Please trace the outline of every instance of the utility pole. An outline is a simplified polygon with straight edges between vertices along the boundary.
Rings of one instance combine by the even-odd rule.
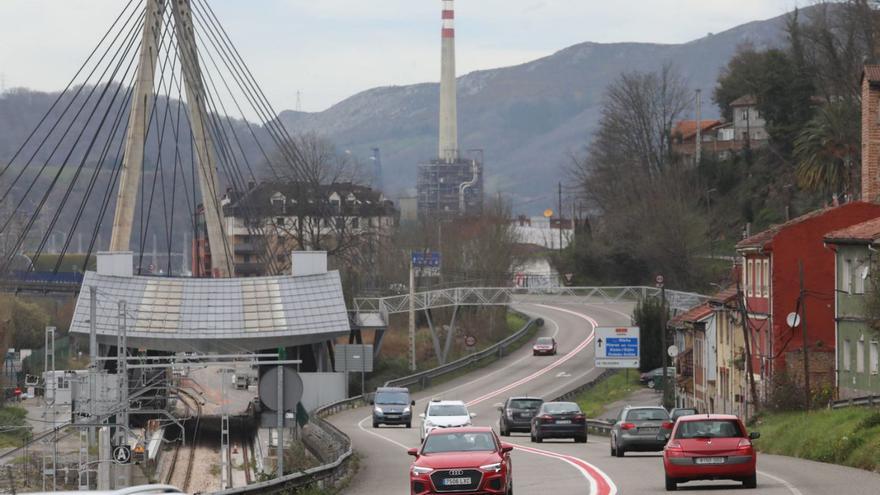
[[[416,353],[415,330],[415,279],[412,255],[410,252],[409,290],[409,342],[410,364],[410,370],[414,372],[416,371]]]
[[[661,343],[662,371],[663,383],[662,402],[665,408],[669,406],[668,401],[669,380],[668,373],[668,353],[667,330],[667,305],[665,287],[662,276],[657,276],[657,282],[661,290]]]
[[[702,98],[701,97],[701,89],[696,89],[696,140],[695,159],[695,163],[698,167],[701,163],[702,145],[702,136],[701,113]]]
[[[96,384],[98,372],[98,350],[96,324],[97,302],[97,287],[93,285],[89,287],[90,301],[90,319],[89,328],[90,332],[89,347],[90,362],[89,367],[89,422],[94,424],[96,416],[96,411],[95,404],[97,397],[97,386]],[[95,427],[89,427],[88,446],[90,449],[96,445],[96,431]]]
[[[562,249],[562,222],[563,218],[562,207],[562,185],[560,181],[558,184],[558,203],[559,225],[558,224],[559,232],[559,244],[558,248],[561,253]]]
[[[804,283],[804,274],[803,261],[799,259],[800,299],[800,306],[802,314],[801,319],[803,346],[804,388],[804,398],[806,411],[811,409],[811,392],[808,343],[806,304],[806,293]]]

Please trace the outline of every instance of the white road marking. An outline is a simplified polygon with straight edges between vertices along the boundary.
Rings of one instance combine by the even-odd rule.
[[[572,376],[572,375],[568,373],[563,371],[564,372],[561,372],[556,375],[556,378],[567,378]]]
[[[801,491],[789,482],[783,479],[765,472],[761,471],[757,471],[757,474],[771,479],[780,483],[793,495],[803,495]]]

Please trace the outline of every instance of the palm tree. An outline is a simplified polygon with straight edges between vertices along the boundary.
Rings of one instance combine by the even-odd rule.
[[[842,193],[851,197],[855,183],[856,163],[858,159],[860,147],[860,137],[858,108],[843,101],[825,104],[797,136],[794,145],[794,156],[797,163],[796,175],[801,186],[807,189],[832,194]]]

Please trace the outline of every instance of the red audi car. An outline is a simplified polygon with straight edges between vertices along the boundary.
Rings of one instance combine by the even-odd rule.
[[[544,355],[557,355],[557,343],[553,337],[539,337],[536,342],[533,346],[533,356]]]
[[[756,488],[756,453],[751,442],[760,436],[758,432],[747,433],[745,426],[738,417],[730,415],[707,414],[701,415],[683,416],[677,420],[664,451],[664,462],[666,486],[667,491],[677,490],[677,484],[695,480],[712,480],[725,479],[741,481],[745,488]]]
[[[432,430],[427,436],[421,447],[409,449],[408,454],[416,457],[410,469],[410,487],[412,495],[428,495],[452,493],[459,495],[511,495],[513,491],[512,469],[510,453],[514,446],[501,442],[493,430],[488,427],[459,427]]]

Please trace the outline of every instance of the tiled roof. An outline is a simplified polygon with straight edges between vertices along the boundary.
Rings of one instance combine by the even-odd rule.
[[[670,321],[670,325],[676,327],[689,322],[696,322],[712,314],[714,312],[707,302],[694,307],[687,311],[676,316]]]
[[[876,83],[880,83],[880,65],[865,65],[863,72],[863,77],[868,79],[869,82]]]
[[[728,105],[732,107],[757,105],[757,98],[753,95],[746,95],[736,99]]]
[[[313,339],[319,336],[346,334],[350,327],[338,271],[331,272],[307,276],[290,276],[214,279],[155,277],[124,277],[101,275],[95,272],[86,272],[83,287],[97,287],[96,331],[101,340],[115,340],[118,333],[118,301],[125,301],[127,334],[130,347],[187,351],[200,346],[199,341],[212,344],[210,347],[231,351],[248,347],[251,339]],[[89,334],[90,293],[84,289],[79,296],[70,329],[72,333]]]
[[[766,243],[770,241],[781,231],[787,228],[805,221],[822,215],[836,207],[818,209],[784,223],[772,226],[766,230],[751,236],[739,242],[735,247],[738,249],[762,248]],[[851,205],[856,203],[847,203]]]
[[[673,136],[679,136],[683,139],[688,139],[695,136],[697,128],[697,120],[684,120],[678,122],[673,130]],[[700,126],[703,132],[706,132],[724,123],[720,120],[700,120]]]
[[[733,300],[737,297],[738,291],[736,286],[730,286],[720,291],[714,295],[710,298],[710,302],[718,304],[723,304],[729,302]]]
[[[843,242],[852,241],[868,243],[880,239],[880,217],[826,234],[825,240],[831,242]]]

